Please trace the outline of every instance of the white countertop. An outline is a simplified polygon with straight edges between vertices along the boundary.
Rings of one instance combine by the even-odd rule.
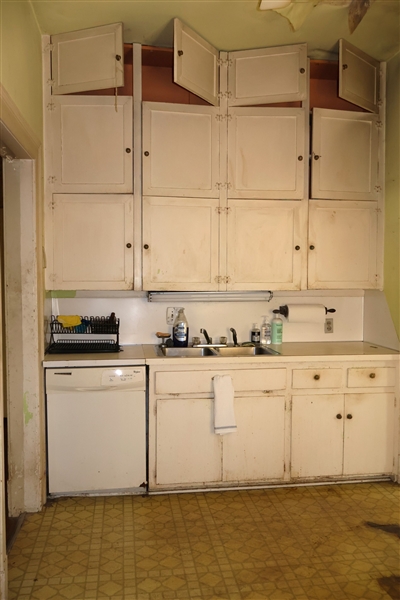
[[[395,350],[366,342],[316,342],[292,343],[288,342],[281,345],[271,345],[272,348],[280,352],[280,356],[261,355],[249,357],[226,357],[225,362],[241,363],[274,362],[281,362],[290,357],[296,361],[306,360],[326,360],[334,357],[338,360],[342,357],[355,357],[359,360],[368,360],[378,356],[393,360],[399,360],[400,354]],[[212,356],[195,358],[169,357],[162,357],[157,354],[156,345],[148,344],[144,345],[124,345],[122,352],[115,353],[72,354],[46,355],[42,366],[47,368],[54,367],[74,367],[126,365],[162,364],[180,362],[198,364],[221,362],[225,358]]]

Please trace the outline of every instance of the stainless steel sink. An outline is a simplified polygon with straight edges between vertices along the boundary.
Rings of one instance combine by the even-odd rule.
[[[269,355],[271,356],[277,355],[281,354],[272,348],[256,346],[231,346],[211,348],[205,347],[189,347],[185,348],[171,347],[163,347],[157,346],[156,349],[159,356],[172,357],[179,357],[183,358],[188,357],[209,357],[213,356],[220,357],[241,357],[263,355]]]

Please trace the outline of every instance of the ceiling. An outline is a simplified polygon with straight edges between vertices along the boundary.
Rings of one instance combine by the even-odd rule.
[[[272,10],[259,11],[259,0],[97,0],[30,0],[42,34],[54,34],[123,21],[125,42],[130,42],[167,47],[173,46],[173,18],[178,17],[218,49],[228,51],[307,42],[310,58],[334,58],[338,50],[337,39],[344,38],[378,60],[387,60],[399,52],[400,0],[371,0],[371,5],[365,16],[354,32],[350,35],[348,23],[349,0],[294,0],[299,4],[308,5],[310,11],[303,24],[295,32],[285,17]],[[368,0],[353,0],[353,2],[365,2]]]

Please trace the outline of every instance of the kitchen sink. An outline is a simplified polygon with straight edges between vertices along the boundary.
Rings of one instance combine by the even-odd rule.
[[[257,346],[228,346],[212,348],[213,347],[188,347],[184,348],[172,347],[164,347],[156,346],[157,353],[159,356],[172,357],[209,357],[213,356],[220,357],[239,357],[269,355],[278,355],[281,354],[272,348]]]

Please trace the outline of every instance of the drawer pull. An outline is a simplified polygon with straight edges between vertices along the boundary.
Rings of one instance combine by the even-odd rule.
[[[337,414],[336,417],[338,419],[342,419],[342,415],[341,414]]]
[[[347,418],[346,416],[347,419],[352,419],[353,418],[352,414],[347,414]]]
[[[372,380],[373,379],[376,377],[376,374],[374,373],[370,373],[369,376]]]
[[[319,374],[315,374],[314,376],[314,380],[319,380],[320,379],[320,375]]]

